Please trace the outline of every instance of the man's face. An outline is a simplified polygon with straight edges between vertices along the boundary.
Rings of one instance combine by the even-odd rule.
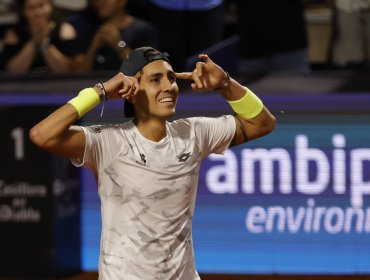
[[[139,118],[149,119],[153,118],[166,119],[174,115],[175,113],[176,106],[179,89],[176,81],[175,74],[170,64],[163,60],[157,60],[148,64],[142,69],[142,73],[140,77],[139,91],[135,99],[135,112],[137,112],[136,116]]]

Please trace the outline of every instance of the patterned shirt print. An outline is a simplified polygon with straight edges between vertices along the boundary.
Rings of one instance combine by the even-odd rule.
[[[105,125],[86,127],[81,127],[86,135],[86,149],[82,165],[94,172],[98,181],[102,220],[101,247],[99,262],[99,280],[134,280],[138,279],[153,280],[200,280],[195,268],[192,235],[192,224],[199,171],[202,160],[211,153],[223,153],[230,143],[235,133],[235,120],[231,115],[217,118],[189,118],[166,123],[167,136],[159,142],[151,141],[142,136],[132,121],[117,125]]]

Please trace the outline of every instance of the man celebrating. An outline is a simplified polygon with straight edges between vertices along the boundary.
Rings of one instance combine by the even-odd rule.
[[[275,119],[256,95],[233,79],[206,55],[201,55],[192,73],[175,73],[166,53],[162,53],[150,47],[144,47],[133,50],[122,64],[120,73],[104,83],[83,90],[74,98],[32,128],[30,132],[30,139],[37,145],[51,152],[70,158],[75,165],[80,165],[93,171],[98,181],[102,220],[101,250],[99,262],[99,279],[176,279],[193,280],[200,279],[195,268],[192,238],[192,224],[199,171],[202,160],[212,153],[221,153],[227,148],[265,135],[272,131],[275,124]],[[223,116],[216,118],[196,117],[177,120],[171,123],[167,120],[175,114],[179,90],[176,79],[190,79],[194,90],[219,90],[235,112],[235,116]],[[101,101],[115,98],[125,98],[125,115],[134,119],[121,124],[84,127],[72,126],[76,121]]]

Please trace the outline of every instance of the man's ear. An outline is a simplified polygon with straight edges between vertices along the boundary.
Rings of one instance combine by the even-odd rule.
[[[139,84],[140,84],[141,79],[143,72],[143,70],[141,70],[137,72],[134,77],[137,79]]]
[[[140,94],[140,90],[139,90],[136,95],[131,95],[126,98],[129,102],[133,104],[135,103],[137,99],[137,95]],[[136,78],[140,88],[141,79],[142,75],[142,71],[139,71],[139,72],[135,74],[134,78]]]
[[[139,90],[136,95],[131,95],[125,98],[129,101],[129,102],[133,104],[136,103],[137,99],[138,99],[138,95],[141,94],[141,90]]]

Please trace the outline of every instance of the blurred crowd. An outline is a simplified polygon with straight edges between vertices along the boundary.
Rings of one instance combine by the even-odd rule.
[[[326,5],[332,9],[333,13],[332,21],[333,29],[327,64],[337,68],[365,68],[369,66],[370,48],[370,0],[261,0],[255,1],[235,0],[65,0],[2,0],[0,7],[0,71],[16,74],[20,74],[32,72],[66,74],[75,73],[86,73],[99,70],[116,71],[123,60],[132,49],[143,46],[152,46],[162,51],[168,51],[176,71],[186,70],[187,59],[216,45],[231,36],[237,35],[237,73],[241,75],[248,74],[261,74],[279,71],[309,72],[311,68],[308,53],[307,26],[304,12],[307,5]]]

